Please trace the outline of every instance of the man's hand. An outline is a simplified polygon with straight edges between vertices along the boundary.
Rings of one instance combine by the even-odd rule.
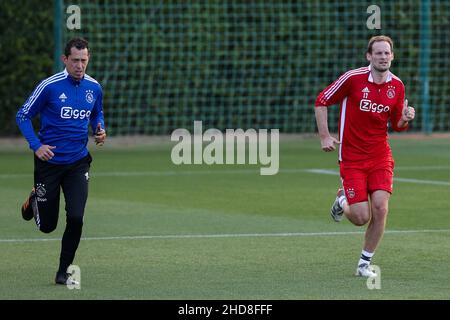
[[[99,123],[98,123],[95,134],[95,142],[96,144],[101,146],[103,145],[106,138],[106,134],[105,130],[101,128],[101,124]]]
[[[36,150],[35,154],[39,159],[43,161],[47,161],[53,158],[54,156],[54,152],[53,154],[52,149],[55,149],[56,147],[57,146],[43,145],[37,150]]]
[[[334,144],[338,144],[342,143],[335,138],[330,135],[327,136],[321,139],[321,146],[323,151],[327,152],[334,151],[336,148]]]
[[[408,122],[414,119],[415,115],[415,110],[413,107],[409,107],[408,105],[408,101],[407,98],[404,102],[404,106],[403,108],[401,120],[405,121],[403,122]]]

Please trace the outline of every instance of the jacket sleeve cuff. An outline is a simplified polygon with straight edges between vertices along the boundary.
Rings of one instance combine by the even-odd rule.
[[[39,142],[41,141],[38,141],[36,142],[30,143],[30,149],[32,149],[35,153],[42,145],[43,144]]]

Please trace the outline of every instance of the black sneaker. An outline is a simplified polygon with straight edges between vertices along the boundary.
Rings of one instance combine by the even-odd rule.
[[[79,283],[71,278],[71,274],[66,272],[58,272],[56,275],[55,279],[55,283],[57,284],[66,285],[78,285]]]
[[[34,199],[35,192],[33,188],[29,196],[23,204],[21,208],[21,210],[22,216],[24,220],[28,221],[32,219],[34,215],[33,213],[32,202]]]

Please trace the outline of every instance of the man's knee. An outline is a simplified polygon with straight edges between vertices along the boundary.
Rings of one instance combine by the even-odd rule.
[[[364,209],[360,209],[358,210],[350,210],[350,214],[349,214],[348,218],[354,225],[358,226],[362,226],[368,223],[370,219],[370,214],[368,210]]]
[[[59,196],[54,198],[48,198],[46,202],[42,203],[37,202],[37,207],[33,206],[35,216],[35,220],[39,230],[44,233],[51,233],[56,229],[58,221],[59,209]]]
[[[374,220],[384,220],[387,216],[388,212],[388,208],[387,204],[383,203],[373,203],[372,206],[372,215]]]
[[[378,220],[386,218],[386,217],[388,213],[388,203],[390,195],[387,191],[379,190],[372,193],[371,198],[372,215],[374,219]]]
[[[370,215],[369,206],[367,202],[363,203],[360,203],[350,206],[350,211],[347,217],[354,225],[358,226],[362,226],[368,223],[370,219]]]
[[[363,226],[368,223],[370,219],[369,218],[368,216],[354,216],[351,220],[352,223],[357,226]]]
[[[49,233],[53,232],[56,228],[56,225],[40,225],[39,228],[40,231],[44,233]]]

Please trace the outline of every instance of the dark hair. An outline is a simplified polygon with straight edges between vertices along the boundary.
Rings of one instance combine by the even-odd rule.
[[[393,52],[393,46],[394,48],[393,41],[390,37],[384,35],[380,35],[378,36],[373,36],[369,41],[367,49],[367,53],[371,54],[372,52],[372,47],[375,42],[379,42],[383,41],[388,42],[390,46],[391,52]]]
[[[85,49],[85,48],[89,50],[88,46],[88,42],[86,39],[78,37],[79,38],[73,38],[67,42],[64,52],[65,56],[68,57],[71,53],[71,48],[74,47],[79,50]]]

